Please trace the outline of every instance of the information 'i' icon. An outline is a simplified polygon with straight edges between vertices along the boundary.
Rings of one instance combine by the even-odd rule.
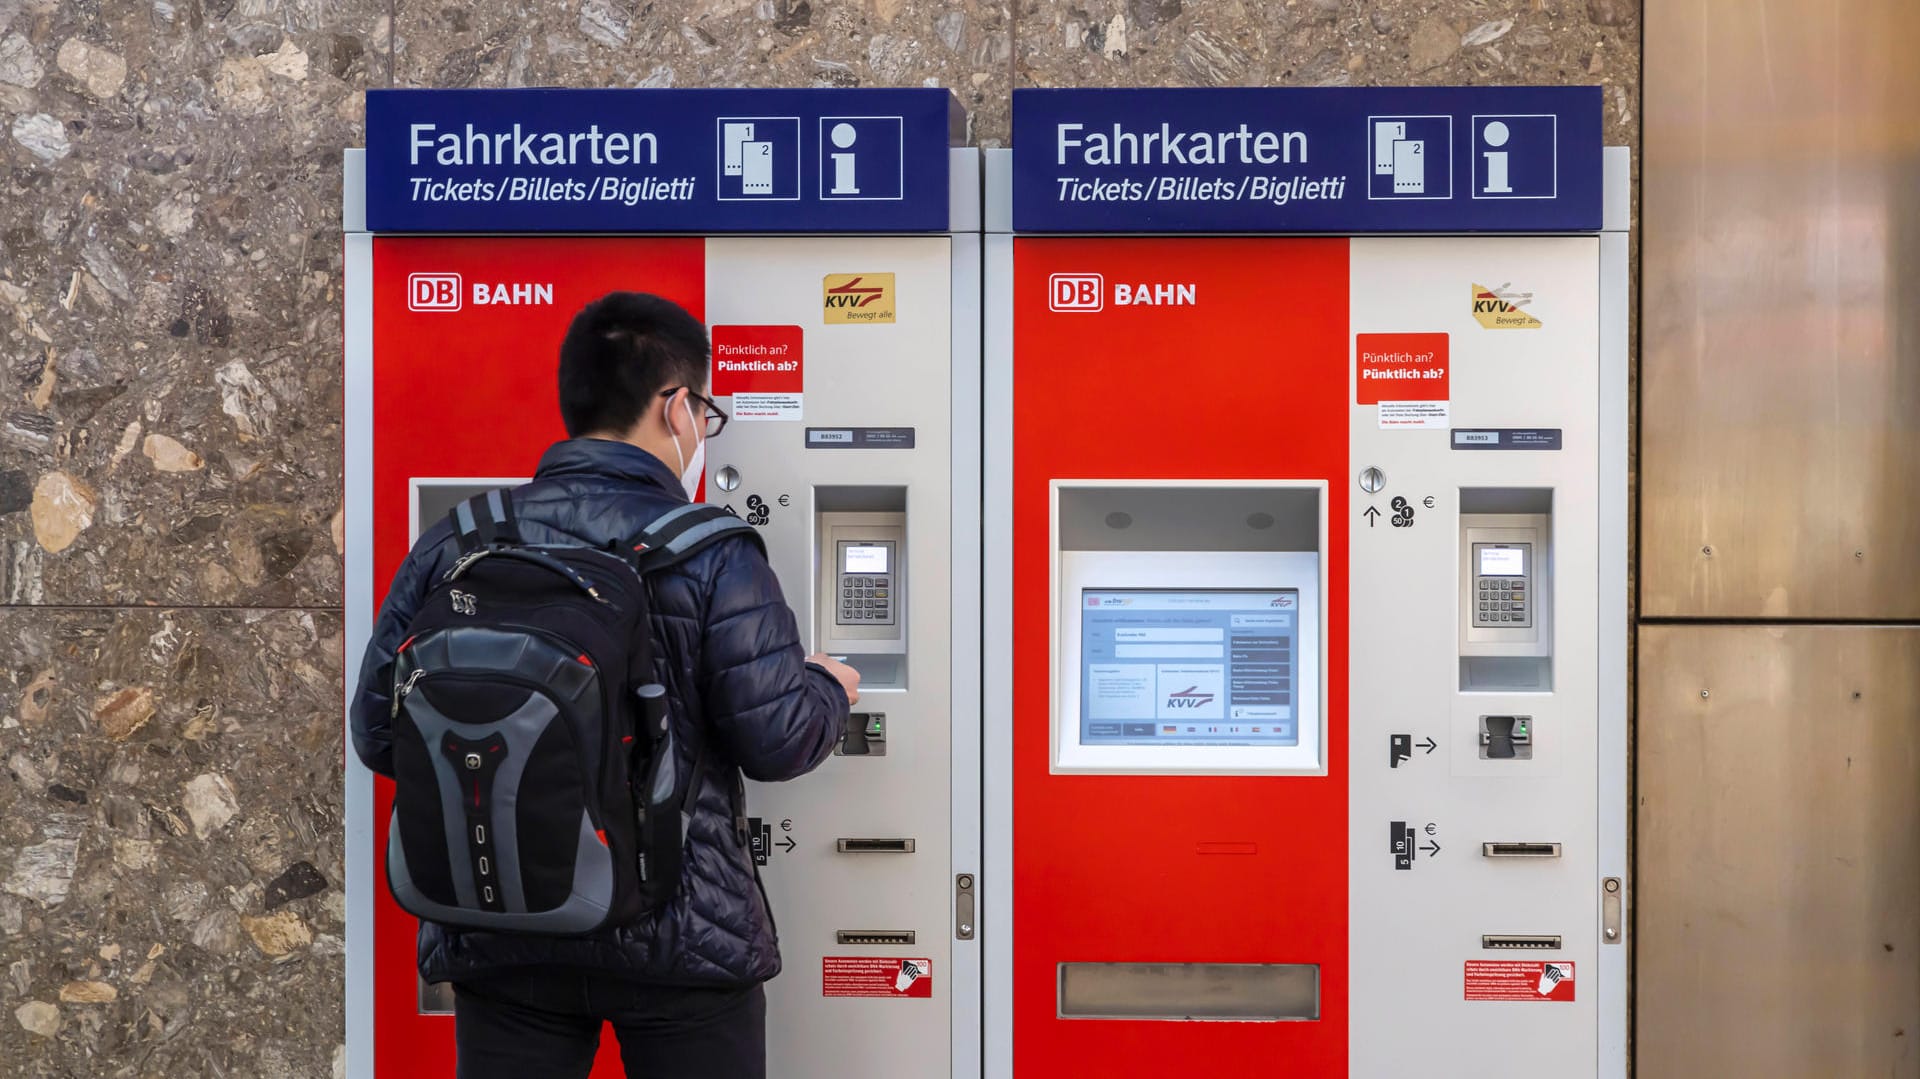
[[[859,195],[856,171],[856,154],[849,152],[837,152],[830,155],[833,163],[833,183],[831,195]],[[834,146],[842,151],[850,151],[857,137],[857,132],[852,124],[840,122],[831,129],[830,137]]]
[[[1482,152],[1486,163],[1486,183],[1483,189],[1484,194],[1507,194],[1512,192],[1508,177],[1508,152],[1496,148],[1505,147],[1510,137],[1510,132],[1506,124],[1497,120],[1488,123],[1483,130],[1483,139],[1487,145],[1496,149]]]

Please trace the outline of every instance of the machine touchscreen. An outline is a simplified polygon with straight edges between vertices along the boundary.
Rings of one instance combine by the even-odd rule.
[[[1080,741],[1087,746],[1297,746],[1298,720],[1295,707],[1299,597],[1296,589],[1258,591],[1134,589],[1082,591]]]

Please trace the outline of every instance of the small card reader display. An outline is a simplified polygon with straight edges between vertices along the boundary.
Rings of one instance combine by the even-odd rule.
[[[837,625],[893,625],[896,619],[895,610],[896,593],[894,575],[896,544],[890,540],[842,540],[837,542]]]
[[[1473,606],[1473,625],[1478,628],[1530,628],[1533,624],[1531,564],[1533,560],[1531,543],[1475,543],[1472,548],[1475,567]]]

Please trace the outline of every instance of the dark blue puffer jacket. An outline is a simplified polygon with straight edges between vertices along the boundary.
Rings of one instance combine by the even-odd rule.
[[[733,986],[763,982],[781,970],[774,929],[750,854],[733,827],[743,774],[758,781],[783,781],[806,774],[830,755],[850,707],[833,676],[805,661],[794,617],[764,556],[751,542],[738,538],[720,542],[652,579],[658,678],[668,689],[681,768],[691,768],[694,746],[709,745],[706,780],[693,799],[681,888],[667,907],[624,926],[587,938],[554,938],[459,931],[423,921],[418,938],[418,967],[428,981],[458,981],[509,968],[539,965],[581,968],[662,984]],[[626,442],[581,439],[557,443],[544,454],[534,481],[512,493],[522,538],[527,543],[604,545],[630,539],[663,513],[686,500],[670,467]],[[420,602],[458,554],[445,520],[424,532],[394,579],[369,641],[351,717],[355,749],[370,769],[391,777],[390,663]]]

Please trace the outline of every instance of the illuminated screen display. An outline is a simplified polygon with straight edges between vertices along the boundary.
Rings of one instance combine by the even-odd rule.
[[[1082,592],[1080,738],[1087,746],[1293,746],[1299,744],[1295,699],[1298,663],[1314,660],[1298,656],[1299,590],[1223,591],[1133,590],[1086,590]]]
[[[1525,547],[1502,547],[1484,546],[1479,549],[1478,576],[1524,576],[1526,571],[1525,566]]]
[[[843,572],[858,574],[882,574],[888,572],[890,549],[883,545],[849,545],[844,548],[843,561]]]

